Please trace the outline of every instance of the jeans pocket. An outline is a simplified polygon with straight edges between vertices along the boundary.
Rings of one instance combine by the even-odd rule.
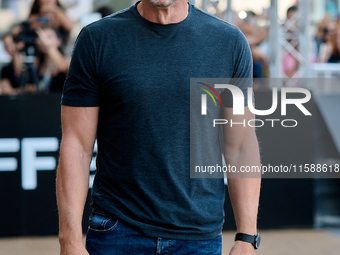
[[[91,214],[89,220],[89,225],[88,229],[91,231],[101,233],[107,233],[113,231],[118,225],[118,219],[111,218],[113,217],[99,211],[94,210]]]

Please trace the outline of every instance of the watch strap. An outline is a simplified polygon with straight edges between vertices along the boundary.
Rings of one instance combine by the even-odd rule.
[[[237,240],[241,241],[248,242],[252,244],[254,244],[255,240],[255,237],[257,236],[251,235],[250,235],[242,233],[236,233],[235,238],[234,242],[235,241],[239,241]]]

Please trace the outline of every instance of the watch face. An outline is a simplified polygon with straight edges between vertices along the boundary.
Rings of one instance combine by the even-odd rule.
[[[254,245],[256,249],[258,249],[260,245],[261,239],[260,235],[258,233],[255,237]]]

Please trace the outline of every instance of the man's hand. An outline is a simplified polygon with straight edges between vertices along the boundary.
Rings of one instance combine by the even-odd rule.
[[[256,255],[256,251],[252,244],[245,242],[240,241],[236,241],[229,254],[230,255]]]
[[[61,244],[61,246],[60,255],[89,255],[89,254],[85,248],[82,242],[78,244],[72,244],[74,245],[68,244]]]

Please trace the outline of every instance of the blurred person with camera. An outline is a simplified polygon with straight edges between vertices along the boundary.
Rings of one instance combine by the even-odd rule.
[[[318,57],[318,62],[323,63],[340,63],[340,21],[338,20],[334,27],[330,32],[330,34],[328,38],[327,37],[328,41],[325,44],[320,50],[319,59]]]
[[[13,56],[13,61],[10,67],[5,67],[2,73],[2,77],[8,78],[2,82],[2,94],[20,94],[18,93],[34,94],[38,92],[61,91],[68,71],[70,61],[70,57],[65,57],[62,52],[61,45],[61,38],[58,32],[55,28],[47,27],[39,27],[34,23],[32,24],[27,21],[13,29],[14,33],[12,37],[13,45],[11,48],[11,53]]]
[[[47,18],[49,26],[56,28],[60,34],[62,39],[62,48],[67,44],[68,38],[70,32],[74,26],[74,22],[67,16],[64,9],[58,0],[34,0],[29,17],[30,21],[34,22],[38,19],[42,17]]]
[[[320,61],[319,57],[323,56],[326,48],[327,48],[327,43],[329,42],[330,38],[330,33],[334,27],[335,24],[327,14],[320,23],[319,23],[317,32],[315,36],[316,50],[316,55],[318,59],[318,63]]]
[[[7,65],[3,67],[1,71],[0,88],[0,95],[14,95],[19,93],[20,82],[21,64],[20,55],[18,49],[18,45],[14,41],[12,32],[7,32],[2,36],[2,40],[6,51],[12,58],[11,62]]]
[[[54,28],[49,27],[45,28],[38,28],[36,32],[38,35],[37,42],[39,53],[40,51],[38,64],[39,68],[39,85],[42,90],[57,91],[61,91],[69,68],[70,61],[70,57],[65,57],[62,52],[61,47],[62,42],[57,30]]]

